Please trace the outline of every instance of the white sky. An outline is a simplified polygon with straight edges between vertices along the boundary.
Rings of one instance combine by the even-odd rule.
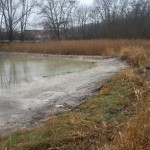
[[[37,20],[35,20],[36,16],[34,13],[32,16],[31,14],[31,17],[29,19],[28,29],[33,28],[33,24],[34,24],[34,28],[38,29],[41,28],[41,26],[40,28],[38,24],[39,22],[38,18]],[[95,0],[78,0],[81,6],[82,5],[88,5],[89,6],[93,4],[91,3]],[[34,16],[34,17],[33,18],[33,16]]]
[[[94,0],[80,0],[80,3],[83,5],[91,5],[93,1]]]

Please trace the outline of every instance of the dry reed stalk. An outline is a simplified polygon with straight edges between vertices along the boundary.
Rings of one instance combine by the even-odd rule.
[[[122,57],[129,60],[133,65],[137,67],[141,67],[142,65],[146,60],[145,51],[143,47],[136,46],[134,47],[125,47],[121,49],[122,55]]]
[[[125,48],[130,47],[134,47],[138,48],[139,47],[143,47],[144,51],[148,51],[150,47],[150,41],[148,40],[82,40],[80,41],[55,41],[36,43],[18,43],[2,44],[0,48],[0,51],[13,52],[18,51],[16,52],[21,52],[40,53],[58,54],[71,55],[95,55],[114,56],[121,56],[122,54],[122,50],[125,46]]]
[[[114,146],[110,149],[115,150],[149,150],[150,148],[150,117],[150,112],[149,105],[150,107],[149,103],[148,106],[145,106],[143,111],[139,113],[133,118],[124,125],[125,128],[120,131],[114,143]]]

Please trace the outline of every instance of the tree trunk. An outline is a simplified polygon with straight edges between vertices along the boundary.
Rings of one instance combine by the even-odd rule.
[[[9,41],[12,42],[13,40],[13,31],[12,22],[12,18],[10,18],[9,23],[10,28],[9,29]]]
[[[23,23],[21,21],[21,32],[20,39],[23,43],[24,39],[24,34]]]

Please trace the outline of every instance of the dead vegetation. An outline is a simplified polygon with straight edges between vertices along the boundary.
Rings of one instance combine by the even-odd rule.
[[[142,67],[142,66],[146,60],[146,54],[144,48],[139,46],[135,46],[131,47],[131,46],[129,47],[125,47],[121,49],[122,54],[122,58],[126,59],[129,63],[134,65],[134,67]]]
[[[150,113],[150,104],[148,103],[146,107],[145,105],[139,113],[138,113],[126,123],[124,125],[120,131],[119,131],[117,136],[114,142],[114,146],[111,147],[112,150],[149,150],[150,148]]]
[[[131,69],[131,68],[123,70],[110,82],[104,85],[101,90],[95,98],[91,99],[84,105],[74,112],[71,112],[58,117],[54,116],[46,123],[40,127],[31,131],[26,131],[22,133],[16,133],[1,139],[0,140],[0,149],[5,150],[5,149],[16,150],[79,150],[129,150],[150,150],[150,108],[150,81],[147,80],[143,64],[147,59],[145,54],[149,52],[150,42],[148,41],[131,41],[126,40],[117,45],[118,40],[114,41],[102,40],[104,41],[82,41],[82,47],[80,41],[69,41],[73,44],[65,44],[64,40],[59,46],[57,42],[53,42],[49,45],[50,49],[57,50],[52,52],[53,53],[58,54],[58,49],[60,54],[74,54],[97,55],[104,55],[121,56],[134,66],[135,68]],[[47,47],[47,51],[38,51],[38,48],[34,51],[31,50],[35,44],[28,45],[20,42],[19,46],[24,45],[22,50],[17,49],[17,44],[12,44],[13,51],[29,52],[34,52],[51,53]],[[10,51],[10,46],[3,45],[3,50]],[[99,45],[101,48],[94,49],[93,47],[95,44]],[[31,45],[31,49],[26,51],[24,46],[28,49]],[[42,45],[41,49],[45,43],[37,43]],[[63,48],[68,50],[64,52]],[[89,43],[91,43],[91,47],[89,47]]]
[[[150,46],[150,41],[148,40],[82,40],[78,41],[52,41],[48,42],[32,43],[17,43],[1,44],[0,51],[11,52],[20,52],[39,53],[59,54],[68,55],[95,55],[114,56],[121,56],[122,54],[122,49],[124,52],[124,49],[122,48],[130,47],[130,50],[132,50],[131,47],[141,47],[145,50],[149,50]]]

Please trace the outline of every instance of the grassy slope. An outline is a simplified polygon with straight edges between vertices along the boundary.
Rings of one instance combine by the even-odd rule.
[[[129,69],[123,71],[109,83],[103,86],[101,90],[96,97],[90,100],[84,105],[74,112],[71,112],[62,116],[58,117],[53,116],[49,121],[42,126],[38,128],[28,132],[21,133],[17,133],[5,138],[0,140],[0,149],[23,150],[29,149],[32,150],[47,150],[48,148],[57,149],[63,149],[67,150],[76,149],[91,149],[92,146],[94,149],[103,148],[106,144],[108,145],[113,141],[116,134],[122,124],[126,122],[128,118],[136,114],[144,104],[147,100],[144,98],[149,96],[148,95],[150,91],[150,84],[145,77],[138,76],[138,70]]]
[[[94,98],[89,100],[86,104],[77,109],[76,111],[68,113],[58,117],[54,116],[46,123],[40,127],[31,131],[27,131],[20,133],[16,133],[5,138],[0,139],[0,149],[23,150],[29,149],[30,150],[65,149],[64,150],[78,149],[85,150],[111,149],[120,150],[148,150],[150,146],[150,119],[149,121],[150,109],[149,110],[150,102],[149,100],[150,96],[150,82],[146,78],[143,73],[145,73],[141,66],[145,58],[144,54],[145,52],[145,48],[134,46],[136,47],[125,47],[120,50],[124,58],[133,63],[138,68],[130,69],[125,70],[120,73],[110,82],[103,86],[100,92]]]
[[[114,140],[113,145],[110,146],[112,147],[107,147],[108,149],[113,150],[149,150],[150,148],[150,108],[150,93],[149,91],[146,95],[142,93],[146,92],[142,89],[143,86],[141,85],[136,91],[137,98],[138,98],[140,102],[142,98],[145,101],[142,101],[142,105],[137,113],[125,123],[124,123]],[[148,56],[144,64],[143,64],[146,68],[150,68],[150,53],[148,53],[147,56]],[[150,85],[148,85],[150,81],[146,82],[145,83],[149,86],[146,88],[149,89],[150,89]]]

